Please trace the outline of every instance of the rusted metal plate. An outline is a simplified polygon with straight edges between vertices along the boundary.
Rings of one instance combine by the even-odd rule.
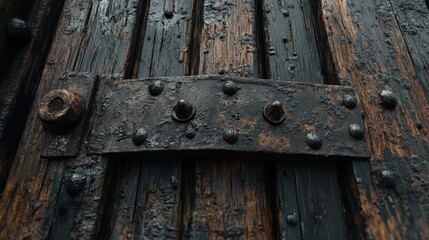
[[[361,134],[356,134],[356,125],[363,128],[359,106],[348,108],[344,103],[345,95],[355,96],[351,87],[273,81],[269,80],[248,79],[216,76],[196,76],[194,77],[179,77],[133,80],[117,80],[106,77],[100,81],[100,89],[96,99],[97,110],[89,141],[89,154],[129,153],[174,153],[199,154],[210,152],[225,152],[243,154],[299,154],[325,156],[369,158],[369,152],[365,137],[361,138]],[[177,121],[172,113],[175,104],[181,99],[191,103],[195,108],[195,116],[188,122]],[[285,119],[274,124],[268,122],[262,113],[265,106],[275,101],[280,102],[284,109]],[[238,88],[237,93],[222,90],[227,81],[234,83]],[[152,85],[151,89],[163,86],[163,91],[149,93],[149,85],[157,81],[157,85]],[[349,133],[352,124],[355,138]],[[318,147],[317,136],[322,143]],[[140,135],[133,139],[137,130]],[[235,134],[239,134],[237,140]]]
[[[94,89],[98,76],[90,73],[66,73],[60,77],[57,89],[64,89],[80,95],[86,100],[86,111],[80,123],[71,131],[64,134],[57,134],[47,131],[46,142],[42,153],[42,157],[74,157],[78,156],[79,151],[83,137],[85,125],[86,125],[90,113],[89,109],[91,97],[94,92]]]

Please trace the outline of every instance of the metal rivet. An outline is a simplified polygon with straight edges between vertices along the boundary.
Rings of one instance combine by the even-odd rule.
[[[283,38],[282,36],[282,41],[283,43],[287,43],[288,41],[288,39],[285,35]]]
[[[164,88],[164,86],[161,81],[157,80],[153,82],[149,85],[149,93],[154,96],[157,96],[161,94]]]
[[[237,130],[236,129],[232,127],[227,127],[229,128],[225,128],[223,132],[223,139],[227,142],[231,144],[232,144],[236,143],[239,139],[239,135]]]
[[[189,139],[193,139],[195,137],[196,133],[194,129],[192,128],[188,128],[190,129],[187,129],[186,133],[186,137]]]
[[[306,138],[306,142],[311,149],[316,150],[320,149],[321,148],[323,143],[321,139],[315,134],[317,133],[309,133]]]
[[[164,15],[167,19],[171,19],[172,18],[174,14],[172,10],[166,10],[164,11]]]
[[[8,21],[8,32],[11,36],[26,40],[27,39],[31,36],[31,30],[27,23],[23,20],[19,18],[13,18]]]
[[[86,110],[86,104],[85,99],[81,96],[77,94],[64,89],[58,89],[52,91],[45,95],[40,104],[38,110],[38,116],[46,130],[59,135],[64,134],[74,129],[78,125],[82,118]]]
[[[418,129],[422,129],[422,123],[419,121],[416,122],[416,126]]]
[[[380,94],[381,99],[381,103],[383,107],[390,109],[394,109],[396,107],[397,103],[397,98],[395,94],[392,91],[388,90],[383,90]]]
[[[272,124],[280,124],[285,120],[286,116],[282,103],[279,102],[279,101],[275,101],[265,106],[263,111],[263,115],[266,120]]]
[[[343,102],[346,107],[350,109],[352,109],[356,107],[357,105],[357,101],[355,97],[350,95],[344,95],[343,98]]]
[[[380,172],[380,176],[383,184],[387,187],[394,187],[395,185],[395,180],[396,176],[395,175],[392,171],[388,170],[383,170]]]
[[[176,120],[180,122],[185,122],[189,121],[195,116],[196,110],[194,106],[188,101],[182,99],[178,101],[177,101],[173,108],[172,117]]]
[[[297,225],[298,221],[298,219],[296,213],[292,213],[288,214],[286,219],[288,224],[288,225],[293,226]]]
[[[74,174],[70,174],[66,175],[66,181],[65,183],[66,189],[69,195],[73,197],[77,196],[82,190],[84,187],[86,183],[86,177],[84,174],[80,173],[72,173]]]
[[[364,135],[364,132],[362,128],[359,124],[351,124],[349,127],[349,131],[350,135],[356,139],[362,139]]]
[[[139,128],[133,135],[132,140],[135,145],[138,146],[142,145],[146,140],[148,136],[148,132],[143,128]]]
[[[238,89],[238,88],[235,83],[231,81],[227,81],[223,86],[223,91],[226,95],[231,96],[232,96],[237,93]]]

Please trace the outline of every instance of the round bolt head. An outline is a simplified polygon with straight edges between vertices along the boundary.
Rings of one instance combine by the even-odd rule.
[[[343,100],[344,105],[348,108],[350,109],[354,109],[357,105],[357,101],[355,97],[350,95],[344,95]]]
[[[231,96],[235,95],[237,93],[238,89],[238,88],[234,82],[232,81],[227,81],[223,86],[223,91],[226,95]]]
[[[392,171],[388,170],[382,170],[380,173],[380,177],[382,181],[382,184],[387,187],[395,187],[396,183],[396,179],[397,177]]]
[[[274,125],[280,124],[285,120],[286,116],[282,103],[279,102],[279,101],[275,101],[265,106],[263,111],[263,115],[266,120],[270,123]]]
[[[227,143],[232,144],[236,143],[239,139],[239,135],[237,130],[236,129],[232,127],[227,127],[229,128],[225,128],[223,132],[223,138]]]
[[[288,225],[293,226],[297,225],[298,221],[298,219],[296,213],[291,213],[287,215],[287,220],[286,218]]]
[[[149,85],[149,93],[153,96],[157,96],[161,94],[163,92],[164,86],[161,81],[157,80],[153,82]]]
[[[194,129],[192,128],[188,128],[190,129],[187,129],[185,136],[186,134],[186,138],[191,139],[195,138],[196,133]]]
[[[133,143],[137,146],[141,146],[146,140],[148,136],[148,132],[143,128],[139,128],[134,134],[132,138]]]
[[[381,103],[383,107],[389,109],[393,109],[396,107],[397,103],[397,98],[395,94],[392,91],[388,90],[383,90],[380,94],[381,99]]]
[[[362,128],[359,124],[351,124],[349,128],[349,131],[350,135],[356,139],[362,139],[364,135],[364,132]]]
[[[64,89],[58,89],[52,91],[45,95],[42,101],[39,105],[38,112],[38,116],[42,123],[45,129],[55,134],[61,135],[69,132],[77,126],[81,120],[86,110],[86,104],[85,99],[81,96],[77,94]]]
[[[189,101],[181,99],[182,100],[177,101],[173,108],[172,116],[173,118],[174,119],[180,122],[187,122],[191,120],[195,115],[196,114],[196,110],[195,108]]]
[[[166,10],[164,11],[164,15],[167,19],[171,19],[173,17],[174,13],[172,10]]]
[[[27,40],[31,35],[31,30],[27,23],[23,20],[19,18],[13,18],[8,21],[8,31],[9,35],[23,40]]]
[[[82,190],[84,187],[86,183],[86,177],[84,174],[80,173],[73,173],[71,174],[67,174],[66,177],[66,181],[65,183],[66,189],[69,195],[73,197],[77,196]]]
[[[309,133],[306,138],[306,142],[309,147],[314,150],[317,150],[321,148],[323,143],[321,139],[315,134],[317,133]]]

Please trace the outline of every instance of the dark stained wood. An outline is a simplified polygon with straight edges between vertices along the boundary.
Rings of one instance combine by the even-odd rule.
[[[49,0],[37,1],[32,1],[31,4],[26,1],[0,1],[0,57],[0,101],[0,190],[4,185],[16,151],[35,94],[34,90],[38,83],[40,72],[42,71],[45,60],[51,44],[51,36],[55,31],[64,1],[54,1]],[[31,29],[31,37],[28,39],[22,39],[14,37],[8,34],[7,27],[9,19],[15,17],[19,17],[26,20]]]
[[[78,159],[51,161],[39,158],[43,144],[44,132],[37,116],[37,105],[41,98],[48,90],[55,88],[59,77],[63,71],[89,71],[106,73],[119,72],[124,72],[131,55],[130,47],[133,35],[133,27],[136,21],[139,10],[138,1],[66,1],[49,56],[45,66],[32,111],[29,116],[22,140],[11,169],[7,183],[3,191],[3,195],[0,203],[1,215],[0,219],[2,227],[0,232],[1,238],[15,238],[24,237],[45,238],[49,236],[58,239],[73,237],[80,238],[89,238],[97,235],[101,216],[101,208],[105,202],[103,196],[105,176],[104,172],[107,166],[107,162],[101,159],[86,157]],[[86,179],[77,197],[71,198],[65,190],[66,186],[74,183],[73,173],[83,174]],[[70,208],[65,207],[73,202]],[[117,21],[110,21],[116,17]]]
[[[311,1],[304,0],[295,0],[291,1],[281,0],[262,0],[264,17],[266,18],[266,23],[264,26],[267,33],[266,41],[268,44],[269,68],[270,78],[285,81],[293,81],[317,83],[324,83],[323,69],[320,60],[316,36],[314,20],[311,9]]]
[[[227,157],[220,159],[197,159],[194,163],[189,165],[191,175],[183,185],[189,187],[186,189],[183,210],[183,237],[193,239],[243,238],[260,239],[268,239],[275,238],[276,230],[273,213],[273,183],[268,176],[272,175],[272,166],[267,166],[262,160],[252,161],[245,159],[232,159]],[[232,76],[255,77],[259,76],[257,40],[255,25],[255,17],[256,11],[254,2],[241,0],[237,1],[221,1],[209,0],[204,2],[201,12],[202,16],[196,18],[201,19],[202,27],[194,32],[201,32],[198,39],[198,54],[199,64],[193,64],[190,72],[200,74],[220,74]]]
[[[101,238],[106,239],[124,239],[128,238],[145,239],[177,239],[179,235],[179,225],[180,199],[181,161],[177,159],[166,161],[167,160],[139,159],[126,159],[122,156],[121,159],[108,159],[114,161],[116,168],[112,176],[112,184],[108,186],[109,190],[108,196],[110,196],[105,208],[105,219],[102,225],[101,234]]]
[[[298,193],[297,200],[299,213],[301,220],[302,239],[348,239],[349,229],[344,213],[345,207],[343,206],[341,189],[338,180],[337,169],[336,165],[316,163],[311,164],[300,164],[295,167],[296,189]]]
[[[363,216],[363,221],[365,225],[364,236],[380,239],[425,239],[428,235],[428,198],[427,194],[428,169],[425,161],[428,157],[428,127],[427,63],[427,53],[423,50],[427,40],[428,11],[423,1],[408,2],[400,1],[374,1],[344,2],[323,0],[320,5],[322,23],[325,30],[335,69],[331,71],[336,73],[340,80],[355,87],[359,101],[365,113],[365,120],[372,153],[370,164],[371,175],[367,175],[368,168],[355,168],[356,177],[363,178],[364,183],[373,182],[356,188],[358,207]],[[392,90],[398,95],[398,106],[393,110],[384,109],[380,104],[379,94],[383,88]]]
[[[0,200],[0,237],[5,239],[38,238],[66,239],[70,238],[95,239],[159,238],[308,239],[426,239],[429,234],[429,173],[427,161],[429,157],[428,128],[429,102],[428,39],[429,11],[424,1],[384,0],[343,1],[325,0],[311,1],[237,0],[182,0],[146,1],[128,0],[66,1],[62,11],[62,1],[34,1],[41,9],[30,18],[36,27],[35,38],[17,51],[16,57],[8,66],[9,58],[0,60],[0,69],[14,69],[0,75],[9,81],[0,83],[2,115],[8,116],[24,92],[23,105],[33,109],[28,118],[24,108],[20,125],[27,123]],[[118,78],[210,74],[351,85],[355,88],[365,122],[366,134],[372,153],[371,161],[353,161],[343,164],[332,162],[313,163],[287,159],[275,160],[266,159],[252,160],[227,156],[217,159],[145,159],[123,155],[113,157],[83,156],[73,159],[48,160],[39,158],[44,144],[44,131],[36,115],[37,104],[47,91],[56,87],[62,71],[89,71],[101,74],[116,73]],[[379,94],[383,88],[392,90],[398,95],[398,105],[393,111],[381,107]],[[14,14],[20,1],[0,0],[0,29],[4,29],[3,20]],[[9,169],[2,156],[12,156],[14,149],[10,148],[8,154],[1,156],[0,177],[5,177]],[[0,54],[4,48],[5,35],[0,34]],[[45,56],[48,52],[50,35],[54,41],[46,61]],[[22,77],[29,85],[17,87]],[[291,224],[291,215],[297,217],[296,225]],[[54,36],[56,19],[62,13]],[[0,128],[6,122],[0,118]],[[29,12],[30,5],[21,11]],[[92,130],[89,124],[84,131]]]
[[[273,208],[273,204],[270,202],[273,198],[273,185],[268,176],[272,176],[272,166],[264,166],[261,161],[229,159],[207,159],[195,161],[195,166],[189,166],[194,172],[190,173],[192,177],[185,184],[186,194],[184,212],[186,218],[185,223],[184,238],[195,239],[270,239],[274,238],[275,228],[272,216]]]
[[[349,237],[348,220],[344,213],[347,209],[343,202],[342,196],[342,190],[337,173],[337,166],[333,164],[291,164],[289,159],[281,159],[276,162],[277,178],[279,235],[287,239],[295,239],[299,238],[308,239],[320,238],[325,239],[345,239]],[[318,41],[322,37],[315,27],[314,22],[316,18],[313,14],[311,1],[275,1],[263,0],[264,15],[266,19],[265,30],[269,44],[267,55],[270,60],[268,68],[269,78],[285,81],[296,81],[318,83],[324,83],[326,78],[325,65],[320,59],[325,59],[324,52],[318,50]],[[310,131],[325,131],[314,124],[305,127]],[[296,216],[296,224],[290,224],[287,219]],[[300,138],[296,137],[295,142]]]
[[[112,178],[113,184],[106,189],[108,195],[113,197],[106,206],[103,222],[102,238],[122,239],[126,238],[165,239],[175,239],[179,238],[181,188],[182,180],[182,159],[138,159],[131,161],[122,156],[117,159],[109,159],[110,165],[106,174]],[[170,76],[182,76],[189,65],[188,49],[189,35],[192,25],[193,0],[164,1],[149,1],[145,2],[144,14],[138,29],[140,31],[137,43],[138,54],[136,54],[132,63],[131,78]],[[173,11],[173,18],[166,18],[165,11]]]

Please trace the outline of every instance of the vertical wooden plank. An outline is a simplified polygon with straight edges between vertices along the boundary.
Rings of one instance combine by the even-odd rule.
[[[114,184],[108,191],[108,195],[114,197],[106,207],[103,223],[106,227],[102,237],[116,239],[132,238],[157,239],[177,239],[180,234],[179,228],[180,216],[180,196],[182,177],[182,159],[175,159],[173,155],[171,159],[137,159],[131,160],[126,158],[112,159],[112,163],[109,169],[114,179]],[[192,25],[193,0],[166,0],[162,1],[146,1],[144,16],[139,25],[139,37],[136,44],[137,52],[134,57],[130,78],[170,76],[179,76],[184,74],[189,64],[188,47],[190,39],[189,35]]]
[[[344,215],[345,207],[342,201],[342,192],[335,164],[320,164],[290,163],[290,159],[281,159],[276,162],[277,177],[279,235],[284,239],[312,239],[316,238],[329,239],[348,239],[348,220]],[[267,54],[270,60],[268,68],[269,78],[285,81],[296,81],[316,83],[324,83],[326,77],[325,64],[320,60],[330,56],[319,55],[325,52],[319,50],[323,43],[314,23],[316,19],[312,10],[311,1],[262,0],[262,5],[264,9],[266,40],[269,44]]]
[[[192,0],[183,1],[166,0],[162,1],[151,1],[147,19],[141,28],[142,36],[139,43],[138,54],[134,63],[134,71],[131,76],[136,77],[175,76],[183,76],[185,73],[186,64],[185,60],[189,50],[187,45],[190,39],[189,35],[192,25],[190,24],[192,15]]]
[[[274,222],[272,196],[273,192],[272,184],[273,170],[272,162],[268,161],[230,158],[226,155],[223,159],[197,159],[194,163],[187,165],[185,169],[190,169],[184,184],[183,229],[182,238],[197,239],[270,239],[275,238],[276,223]],[[193,48],[198,50],[193,59],[198,59],[198,64],[192,64],[191,73],[200,74],[222,74],[231,76],[254,77],[260,77],[258,58],[257,39],[255,26],[256,6],[254,1],[245,1],[205,0],[201,8],[200,17],[202,26],[196,26],[195,35],[198,47]]]
[[[0,61],[0,175],[0,190],[4,185],[23,131],[26,120],[29,113],[34,96],[34,92],[28,90],[33,89],[37,86],[38,81],[31,79],[39,79],[39,75],[42,69],[47,56],[55,29],[59,19],[64,1],[58,1],[45,0],[41,1],[34,1],[30,4],[24,1],[0,1],[0,48],[0,54],[2,57]],[[26,20],[31,32],[29,37],[19,37],[8,34],[8,20],[14,17],[19,17]]]
[[[374,185],[358,185],[359,193],[356,198],[365,226],[364,235],[380,239],[425,239],[428,235],[428,204],[427,183],[428,169],[425,160],[429,157],[427,132],[429,108],[423,106],[428,106],[427,83],[427,54],[423,49],[427,42],[428,9],[424,7],[423,0],[417,2],[368,0],[356,2],[342,2],[327,0],[322,0],[320,6],[322,25],[327,37],[336,72],[341,80],[353,86],[356,90],[361,107],[365,113],[365,125],[372,153],[370,162],[371,176],[364,181],[372,181]],[[391,90],[397,95],[398,105],[393,109],[383,108],[379,94],[384,89]],[[356,171],[357,177],[365,175],[361,172]],[[347,41],[342,41],[346,35]]]
[[[296,181],[296,186],[298,194],[298,201],[301,223],[302,239],[349,239],[347,222],[344,216],[344,211],[345,207],[343,206],[341,189],[338,180],[337,169],[334,164],[327,164],[313,163],[311,164],[300,164],[295,167]]]
[[[255,5],[253,1],[249,1],[205,0],[202,12],[202,18],[203,24],[199,38],[200,40],[198,74],[222,74],[234,76],[253,77],[258,76],[257,55],[255,28]]]
[[[1,238],[44,238],[51,237],[56,239],[79,238],[93,238],[97,236],[104,202],[104,183],[107,160],[88,157],[58,161],[39,158],[44,142],[44,131],[37,117],[37,107],[40,100],[49,90],[56,87],[58,79],[63,71],[88,71],[108,73],[113,72],[124,72],[131,55],[130,49],[133,38],[133,28],[138,17],[139,9],[139,1],[132,0],[126,1],[66,1],[50,53],[47,60],[36,95],[36,100],[33,105],[25,130],[0,202],[0,224],[3,226],[0,231]],[[76,194],[74,188],[78,189]]]
[[[301,215],[299,205],[298,191],[297,189],[295,167],[293,164],[288,164],[280,162],[277,162],[276,173],[277,188],[278,198],[278,214],[277,216],[279,229],[278,229],[281,239],[302,239],[301,228]]]
[[[319,55],[314,22],[310,5],[310,1],[304,0],[262,0],[263,5],[266,18],[266,27],[268,48],[270,77],[272,79],[287,81],[293,81],[319,83],[323,83],[324,79],[323,72]]]

